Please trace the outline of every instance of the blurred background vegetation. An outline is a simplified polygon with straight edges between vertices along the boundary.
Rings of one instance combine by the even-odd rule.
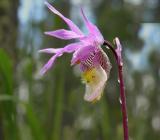
[[[39,74],[40,69],[50,56],[43,54],[39,55],[37,51],[42,48],[53,47],[62,47],[69,42],[60,40],[43,35],[43,31],[53,30],[60,28],[67,28],[63,21],[58,17],[52,14],[44,5],[44,0],[0,0],[0,140],[108,140],[123,140],[122,118],[120,110],[119,95],[119,87],[117,79],[117,68],[111,52],[104,48],[112,63],[113,67],[105,91],[103,98],[95,104],[88,103],[83,100],[84,86],[81,82],[80,77],[78,77],[76,68],[70,67],[70,63],[71,55],[66,54],[57,60],[55,67],[42,77]],[[88,18],[98,26],[105,38],[111,41],[117,36],[121,39],[123,46],[124,70],[129,121],[130,140],[160,140],[160,56],[160,0],[54,0],[50,0],[50,2],[66,16],[71,18],[85,33],[86,31],[80,15],[79,7],[82,6]]]

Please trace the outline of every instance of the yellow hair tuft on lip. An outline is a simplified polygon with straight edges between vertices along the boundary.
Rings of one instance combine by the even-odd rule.
[[[91,84],[92,83],[96,82],[96,69],[94,68],[92,69],[90,69],[86,71],[82,74],[82,79],[83,83]]]

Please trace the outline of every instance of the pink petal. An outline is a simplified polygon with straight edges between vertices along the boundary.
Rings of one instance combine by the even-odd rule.
[[[49,60],[43,67],[40,71],[40,74],[43,75],[49,70],[54,63],[56,59],[56,58],[59,56],[56,55],[52,56]]]
[[[63,48],[64,52],[71,53],[77,50],[83,46],[83,44],[79,42],[77,43],[72,43],[68,45]]]
[[[53,36],[58,38],[66,40],[78,38],[82,37],[82,35],[78,35],[78,34],[72,31],[67,30],[63,29],[58,29],[60,30],[45,32],[46,36],[47,35]]]
[[[89,34],[88,39],[91,39],[93,42],[93,40],[99,43],[99,44],[103,44],[104,40],[102,35],[97,27],[88,20],[84,13],[82,8],[81,7],[81,12],[85,23],[89,31]]]
[[[91,46],[83,46],[78,49],[77,49],[73,55],[71,62],[71,66],[72,65],[76,64],[77,61],[84,61],[90,54],[94,52],[95,48],[96,47],[94,47],[90,45]]]
[[[41,76],[42,75],[48,71],[54,63],[57,57],[59,57],[63,55],[63,53],[71,53],[78,49],[80,47],[82,47],[82,44],[78,42],[79,43],[73,43],[68,45],[63,48],[53,49],[55,48],[49,48],[41,50],[40,51],[40,52],[51,53],[56,53],[55,55],[50,58],[48,62],[44,65],[40,72]]]
[[[72,31],[80,35],[84,35],[83,34],[77,26],[69,19],[64,16],[51,5],[47,2],[45,0],[45,4],[52,12],[60,17],[65,21]]]
[[[42,49],[38,51],[41,53],[47,53],[52,54],[56,53],[62,49],[60,48],[56,48],[58,49],[52,48],[45,48],[47,49]]]
[[[58,53],[64,53],[65,52],[70,53],[76,50],[81,47],[82,47],[82,45],[79,41],[78,43],[72,43],[67,45],[63,48],[48,48],[39,50],[40,53],[47,53],[51,54]]]

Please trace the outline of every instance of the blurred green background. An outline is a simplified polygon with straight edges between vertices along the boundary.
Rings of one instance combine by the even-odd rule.
[[[119,96],[119,85],[117,79],[117,69],[113,55],[110,51],[104,48],[112,63],[113,67],[102,99],[95,104],[91,104],[84,101],[83,98],[85,88],[77,74],[76,68],[70,66],[71,55],[67,54],[56,60],[56,65],[42,77],[39,74],[40,69],[43,65],[51,56],[36,52],[40,49],[50,47],[62,47],[70,42],[60,40],[44,35],[43,32],[60,28],[68,28],[61,19],[50,12],[44,5],[44,0],[0,0],[0,140],[123,140],[122,118],[120,109]],[[50,2],[66,16],[71,18],[85,33],[86,31],[80,13],[80,6],[83,8],[88,18],[97,25],[106,39],[111,41],[118,35],[123,45],[124,71],[129,123],[130,140],[156,140],[160,139],[160,0],[50,0]]]

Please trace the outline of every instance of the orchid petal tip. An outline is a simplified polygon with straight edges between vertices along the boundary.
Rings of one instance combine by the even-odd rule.
[[[41,69],[39,73],[42,77],[46,72],[46,70],[45,69]]]
[[[46,1],[44,1],[44,4],[46,5],[50,4]]]
[[[42,53],[43,51],[42,50],[38,50],[38,53]]]
[[[44,35],[50,35],[50,32],[44,32]]]

